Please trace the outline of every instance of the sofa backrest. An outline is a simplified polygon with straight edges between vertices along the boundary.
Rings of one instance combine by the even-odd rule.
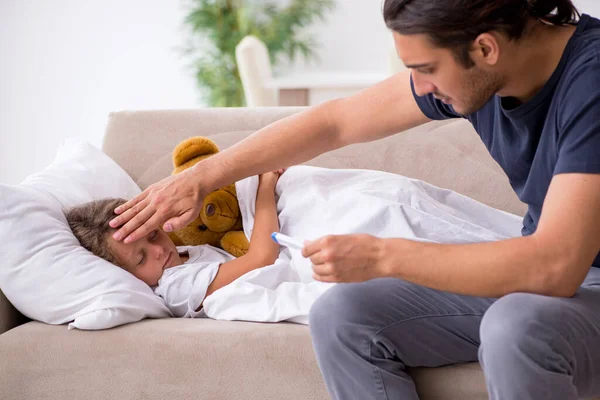
[[[496,208],[520,215],[524,214],[526,207],[519,200],[510,186],[507,178],[499,166],[491,157],[468,120],[434,121],[419,127],[374,142],[355,144],[320,156],[304,164],[332,168],[359,168],[383,170],[423,180],[435,185],[456,191]],[[173,149],[183,139],[193,136],[206,136],[215,141],[221,150],[228,147],[268,124],[302,110],[302,108],[275,107],[271,108],[211,108],[191,110],[176,110],[117,112],[110,114],[102,149],[127,171],[142,189],[170,174],[172,170],[171,155]]]

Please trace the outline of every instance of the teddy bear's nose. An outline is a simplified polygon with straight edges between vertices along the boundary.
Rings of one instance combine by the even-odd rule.
[[[205,231],[209,228],[205,225],[201,225],[197,228],[201,231]]]
[[[213,203],[206,205],[206,212],[207,216],[213,216],[215,213],[216,209]]]

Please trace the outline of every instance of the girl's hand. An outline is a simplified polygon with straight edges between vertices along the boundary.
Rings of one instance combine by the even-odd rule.
[[[275,187],[278,180],[281,175],[286,170],[284,169],[280,169],[278,170],[265,173],[259,175],[259,186],[266,185],[274,187]]]

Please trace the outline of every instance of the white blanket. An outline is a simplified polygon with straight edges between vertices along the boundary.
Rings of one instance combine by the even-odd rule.
[[[289,236],[309,240],[332,234],[365,233],[384,238],[395,237],[438,243],[468,243],[494,241],[520,236],[522,218],[490,207],[452,191],[439,188],[424,182],[385,172],[368,170],[330,169],[302,166],[288,168],[280,178],[276,189],[280,231]],[[310,307],[319,296],[333,285],[313,280],[310,260],[303,258],[299,251],[282,247],[279,257],[274,264],[248,273],[204,299],[204,310],[207,316],[214,319],[268,322],[286,321],[307,324]],[[250,239],[254,220],[255,202],[258,179],[255,175],[237,183],[236,188],[242,214],[245,233]]]

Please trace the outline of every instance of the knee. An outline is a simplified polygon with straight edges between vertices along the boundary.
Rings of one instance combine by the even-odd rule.
[[[339,335],[349,331],[348,327],[354,323],[359,317],[365,313],[364,305],[361,299],[364,299],[360,292],[360,286],[357,284],[339,284],[334,286],[321,295],[313,304],[309,313],[309,327],[313,340],[317,340],[339,338]]]
[[[492,353],[494,357],[509,354],[511,350],[524,351],[536,342],[543,340],[544,332],[548,330],[548,320],[552,314],[551,299],[541,295],[522,293],[513,293],[505,296],[496,301],[485,313],[480,326],[480,336],[482,351]]]

